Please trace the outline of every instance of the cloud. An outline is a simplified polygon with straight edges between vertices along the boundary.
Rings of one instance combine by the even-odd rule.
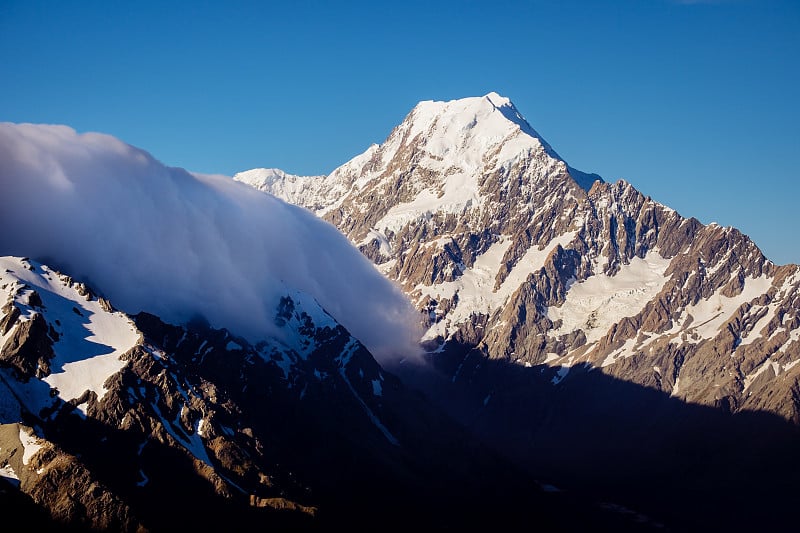
[[[0,255],[28,256],[46,262],[77,278],[83,277],[126,312],[149,311],[170,322],[185,323],[200,314],[213,326],[226,328],[253,341],[282,334],[272,321],[278,298],[296,288],[310,294],[382,361],[416,353],[419,336],[416,313],[400,290],[387,280],[331,225],[303,209],[288,204],[224,176],[196,174],[163,165],[146,152],[108,135],[93,133],[79,134],[67,126],[0,123]]]

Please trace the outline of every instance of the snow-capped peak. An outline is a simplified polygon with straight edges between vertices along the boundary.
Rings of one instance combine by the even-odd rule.
[[[497,92],[491,91],[483,97],[493,103],[497,107],[508,105],[513,105],[509,98],[501,96]]]
[[[433,157],[458,156],[458,159],[474,167],[479,165],[488,150],[504,142],[515,140],[507,155],[512,157],[512,153],[543,146],[541,139],[515,108],[509,99],[493,92],[481,97],[472,97],[447,101],[424,101],[419,103],[398,129],[412,138],[423,135],[425,148]]]
[[[234,177],[235,180],[243,182],[256,188],[262,189],[284,180],[294,181],[319,177],[317,176],[300,176],[288,173],[278,168],[258,168],[238,173]]]
[[[421,133],[436,142],[427,142],[427,147],[432,154],[443,157],[449,153],[453,156],[457,153],[460,159],[466,155],[469,161],[484,156],[494,148],[502,144],[502,150],[497,151],[497,168],[503,164],[542,149],[548,158],[565,164],[570,174],[583,189],[588,191],[595,180],[603,181],[599,175],[581,172],[568,165],[558,154],[528,122],[509,98],[492,91],[481,97],[470,97],[447,101],[423,101],[418,104],[397,130],[409,132],[412,137]],[[453,153],[453,146],[461,149]]]
[[[480,209],[494,186],[504,187],[510,174],[519,174],[529,186],[551,178],[560,180],[568,173],[568,167],[529,125],[507,97],[491,92],[483,96],[446,101],[423,101],[416,105],[400,125],[394,129],[384,143],[336,169],[316,187],[326,195],[323,203],[301,198],[299,202],[323,216],[333,212],[349,202],[361,205],[368,195],[378,195],[386,199],[375,229],[395,232],[406,223],[438,213],[460,214],[465,210]],[[270,190],[282,193],[277,186]],[[373,210],[371,217],[379,214]]]
[[[336,216],[350,217],[376,197],[383,198],[379,209],[372,209],[368,216],[375,225],[373,229],[394,232],[410,221],[429,217],[434,213],[453,214],[482,209],[487,197],[509,186],[509,177],[515,175],[521,180],[528,194],[554,180],[560,183],[570,175],[577,185],[587,191],[599,176],[580,172],[568,166],[530,125],[509,99],[496,92],[483,95],[446,101],[427,100],[419,102],[380,145],[373,144],[365,152],[339,167],[327,176],[308,178],[289,175],[275,169],[256,169],[238,174],[233,178],[292,203],[303,206],[337,224]],[[366,233],[354,241],[359,243]]]

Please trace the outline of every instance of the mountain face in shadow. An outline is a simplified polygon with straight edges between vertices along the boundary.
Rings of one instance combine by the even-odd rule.
[[[427,391],[428,397],[473,431],[481,440],[545,483],[638,518],[644,523],[659,525],[670,531],[751,530],[794,531],[794,503],[800,494],[800,468],[794,458],[800,446],[800,431],[797,426],[769,412],[730,412],[718,407],[689,404],[660,391],[610,377],[588,365],[570,368],[569,378],[553,386],[561,371],[543,365],[528,368],[491,359],[475,349],[452,358],[460,367],[456,381],[451,378],[454,368],[441,368],[438,374],[412,372],[400,373],[408,381]],[[438,362],[448,359],[439,354]]]

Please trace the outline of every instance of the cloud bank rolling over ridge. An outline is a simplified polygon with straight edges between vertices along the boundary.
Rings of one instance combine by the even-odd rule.
[[[184,323],[201,314],[213,327],[224,327],[252,341],[282,334],[273,319],[278,298],[296,289],[309,293],[382,361],[416,353],[419,336],[416,313],[401,291],[382,276],[336,228],[306,211],[222,176],[192,174],[182,169],[164,166],[146,152],[108,135],[93,133],[79,134],[67,126],[0,123],[0,195],[3,205],[0,215],[0,255],[21,255],[38,259],[92,284],[122,310],[132,314],[143,310],[175,323]]]

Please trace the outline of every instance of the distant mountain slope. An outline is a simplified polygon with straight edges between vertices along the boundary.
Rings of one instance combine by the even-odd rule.
[[[509,100],[491,92],[485,96],[444,102],[421,102],[387,138],[325,177],[302,178],[308,196],[296,195],[291,199],[337,225],[389,278],[398,282],[418,307],[426,332],[421,338],[432,355],[456,380],[465,345],[479,349],[485,356],[522,365],[548,365],[555,385],[583,363],[612,376],[658,389],[685,400],[723,407],[730,410],[766,409],[800,422],[800,402],[792,392],[800,377],[800,293],[800,270],[796,265],[776,266],[766,259],[753,242],[735,229],[700,224],[645,196],[624,180],[610,184],[570,168],[524,119]],[[285,198],[282,178],[260,183],[260,189]]]
[[[315,205],[322,205],[325,198],[317,195],[316,186],[324,176],[299,176],[288,174],[279,169],[267,168],[250,170],[236,174],[234,179],[285,200],[293,204],[298,204],[302,202],[309,202]]]

